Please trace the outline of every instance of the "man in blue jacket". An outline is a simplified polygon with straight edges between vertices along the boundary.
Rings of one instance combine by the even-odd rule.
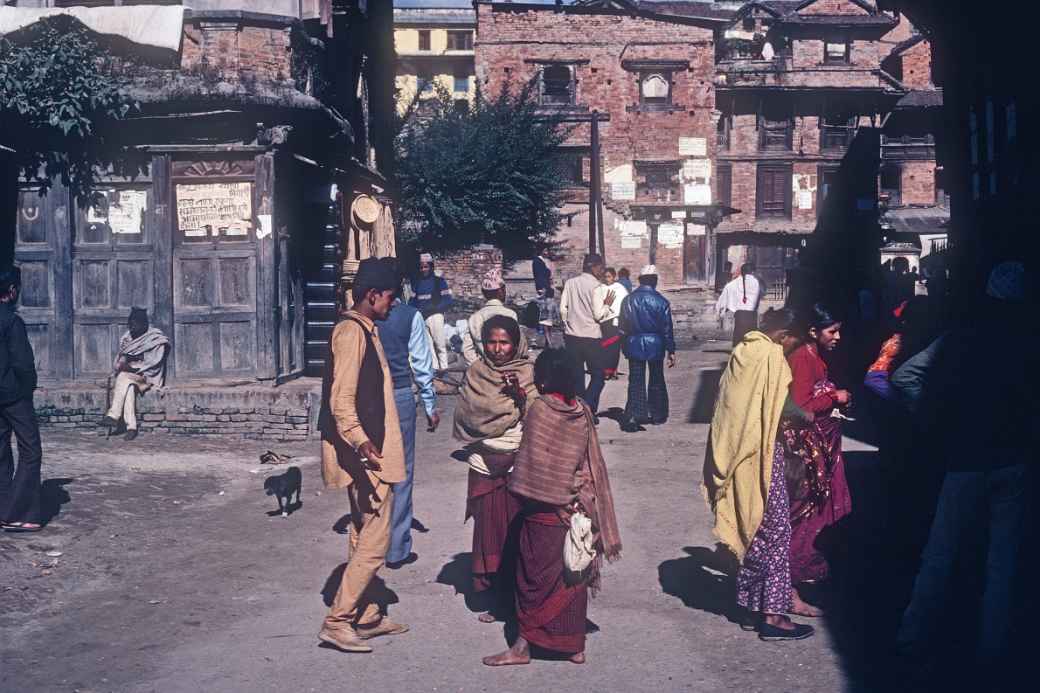
[[[412,282],[413,296],[408,304],[421,312],[430,335],[434,349],[433,358],[434,367],[438,372],[448,368],[447,336],[445,330],[445,312],[453,305],[453,296],[447,281],[435,273],[434,258],[430,253],[424,253],[420,256],[419,274]]]
[[[664,363],[666,355],[670,369],[676,365],[675,345],[670,304],[656,289],[658,281],[657,270],[653,264],[643,268],[639,277],[639,286],[621,303],[620,326],[624,335],[623,350],[629,361],[629,388],[622,430],[629,432],[639,431],[644,424],[663,424],[668,418],[669,404],[664,372]],[[649,369],[649,387],[645,378]]]

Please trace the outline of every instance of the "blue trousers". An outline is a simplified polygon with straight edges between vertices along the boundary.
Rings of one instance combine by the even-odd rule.
[[[416,402],[412,389],[407,388],[394,389],[394,399],[397,410],[404,447],[406,474],[406,479],[394,485],[394,500],[391,516],[391,544],[386,558],[387,562],[398,562],[407,558],[411,552],[412,547],[411,528],[413,516],[412,500],[417,412]]]
[[[931,530],[914,586],[910,603],[903,616],[897,639],[897,648],[907,662],[927,662],[941,634],[940,627],[944,613],[963,611],[963,606],[950,600],[958,556],[968,546],[983,547],[973,560],[985,570],[985,583],[978,622],[967,627],[978,634],[976,670],[991,674],[1004,670],[1004,659],[1009,649],[1014,612],[1020,605],[1014,587],[1021,562],[1027,510],[1027,472],[1024,464],[982,472],[949,472],[945,477]],[[982,532],[979,542],[972,542],[972,534]],[[993,686],[987,690],[1004,690]]]

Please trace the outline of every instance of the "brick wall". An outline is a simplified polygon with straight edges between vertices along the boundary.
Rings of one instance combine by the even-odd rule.
[[[237,22],[224,22],[204,20],[189,21],[185,25],[181,56],[181,70],[185,72],[211,74],[227,79],[256,79],[279,82],[289,80],[291,73],[290,29],[283,27],[257,26],[244,25]]]
[[[935,161],[908,161],[902,163],[901,189],[901,200],[903,205],[921,205],[930,206],[935,204]]]
[[[799,10],[799,14],[810,15],[827,15],[831,16],[844,15],[864,15],[869,13],[864,8],[849,0],[817,0],[817,1]]]
[[[435,265],[437,273],[448,281],[454,296],[467,299],[482,300],[481,281],[485,273],[495,267],[502,268],[503,259],[502,250],[489,245],[480,245],[469,249],[435,256]]]
[[[905,51],[901,54],[902,66],[902,83],[911,89],[929,89],[935,87],[932,83],[932,54],[930,44],[926,41],[921,41]]]
[[[478,32],[475,52],[477,78],[485,93],[496,93],[505,82],[520,85],[538,74],[541,61],[574,61],[578,106],[608,114],[611,120],[600,127],[605,206],[604,228],[607,262],[614,267],[627,266],[634,274],[650,260],[649,237],[642,239],[640,248],[623,248],[618,222],[632,219],[631,200],[612,199],[612,183],[638,183],[633,161],[674,161],[677,176],[681,161],[689,156],[680,152],[680,139],[704,139],[707,160],[714,156],[714,38],[712,29],[619,14],[574,13],[478,5]],[[639,61],[670,61],[687,65],[670,72],[672,110],[652,111],[640,107]],[[581,257],[588,248],[588,208],[574,208],[580,213],[559,228],[557,239],[565,244],[558,266],[561,276],[580,272]],[[671,286],[682,284],[682,249],[657,247],[657,257],[662,283]],[[590,140],[588,125],[574,127],[569,144],[586,147]],[[627,70],[623,61],[636,61]]]
[[[320,389],[304,389],[297,385],[280,388],[221,388],[213,389],[189,388],[150,392],[138,399],[139,430],[144,434],[151,432],[177,434],[236,436],[244,439],[285,440],[305,439],[316,434],[317,415],[320,404]],[[97,427],[106,409],[107,395],[103,387],[87,389],[78,387],[58,390],[44,388],[37,391],[35,401],[37,416],[41,426],[96,431],[103,436],[105,430]]]

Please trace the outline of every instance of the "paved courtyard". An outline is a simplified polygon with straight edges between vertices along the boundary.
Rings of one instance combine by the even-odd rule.
[[[588,642],[588,665],[540,661],[526,667],[489,670],[479,658],[505,647],[502,624],[481,625],[465,604],[471,527],[463,523],[467,466],[451,458],[450,398],[445,398],[446,422],[437,433],[419,432],[415,496],[416,518],[430,531],[413,535],[418,562],[384,574],[393,617],[413,626],[409,634],[375,641],[372,655],[349,655],[319,647],[316,635],[346,557],[347,538],[340,523],[348,508],[343,492],[322,492],[315,442],[281,446],[232,440],[143,436],[131,444],[80,433],[45,430],[45,492],[57,514],[46,532],[35,535],[0,535],[1,689],[14,693],[54,691],[306,691],[395,689],[421,691],[598,690],[827,692],[858,689],[850,647],[824,619],[815,638],[798,643],[764,643],[732,623],[732,580],[717,553],[699,483],[715,382],[729,352],[725,342],[706,342],[680,353],[681,365],[670,372],[671,418],[667,424],[638,434],[621,434],[616,423],[605,419],[599,428],[614,488],[625,549],[623,560],[606,568],[602,593],[590,604],[589,617],[596,627]],[[272,515],[276,502],[262,493],[263,476],[281,469],[259,465],[259,455],[268,448],[294,456],[304,475],[303,507],[287,518]],[[602,409],[624,405],[624,380],[608,384]],[[847,446],[869,461],[870,447],[848,440]]]

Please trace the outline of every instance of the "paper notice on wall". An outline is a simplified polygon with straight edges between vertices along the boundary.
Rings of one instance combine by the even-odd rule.
[[[616,182],[611,184],[611,197],[615,200],[635,200],[636,192],[636,188],[635,183],[629,182]]]
[[[637,236],[622,236],[620,240],[621,249],[638,249],[642,247],[642,238]]]
[[[810,191],[803,190],[797,192],[797,205],[799,210],[809,210],[813,208],[813,193]]]
[[[686,212],[683,210],[676,211],[671,211],[671,218],[679,220],[685,220],[686,216]]]
[[[256,237],[259,239],[264,239],[272,233],[273,225],[272,215],[268,214],[257,215],[257,222]]]
[[[628,220],[621,222],[619,229],[622,239],[627,238],[646,238],[648,234],[648,229],[645,221]]]
[[[630,183],[634,181],[632,164],[624,164],[613,168],[606,169],[604,176],[604,180],[607,184],[620,183]]]
[[[817,179],[816,175],[810,174],[794,174],[792,177],[792,188],[795,193],[802,191],[808,191],[812,192],[816,190],[817,186]]]
[[[120,190],[109,193],[108,223],[113,234],[139,234],[143,232],[145,215],[147,207],[147,190]]]
[[[692,159],[687,160],[683,163],[682,174],[684,180],[689,181],[699,181],[706,184],[710,179],[711,175],[711,164],[709,159]]]
[[[706,236],[706,226],[697,224],[687,224],[687,231],[688,235],[693,236]]]
[[[657,241],[659,245],[672,249],[682,247],[684,239],[684,227],[682,223],[668,222],[659,225],[657,232]]]
[[[245,182],[235,183],[177,184],[176,189],[178,229],[188,237],[215,236],[247,236],[252,225],[252,183]]]
[[[711,204],[711,189],[710,185],[702,184],[688,184],[684,186],[684,202],[688,205],[707,205]]]
[[[707,157],[707,140],[704,138],[692,138],[678,137],[679,154],[682,156],[697,157]]]

